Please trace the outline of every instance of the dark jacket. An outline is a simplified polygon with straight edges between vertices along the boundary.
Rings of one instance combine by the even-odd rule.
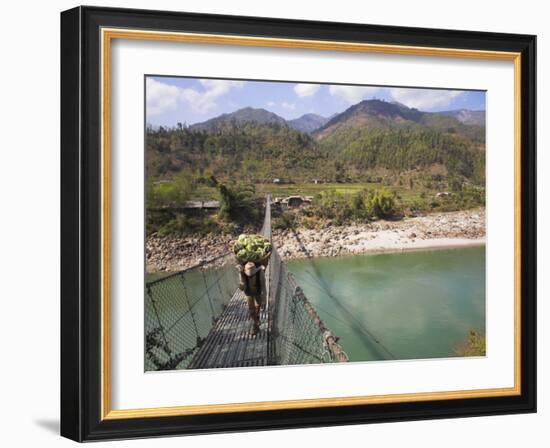
[[[243,291],[246,296],[253,297],[261,298],[262,303],[266,297],[266,290],[265,267],[260,265],[252,276],[248,277],[244,272],[240,272],[240,281],[239,288]]]

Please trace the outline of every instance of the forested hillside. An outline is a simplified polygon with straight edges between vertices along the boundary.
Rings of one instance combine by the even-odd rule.
[[[148,130],[147,135],[147,175],[155,179],[170,177],[176,173],[185,169],[203,173],[221,180],[260,182],[270,181],[276,177],[297,181],[309,180],[316,170],[324,171],[328,161],[317,143],[307,134],[291,129],[285,125],[247,122],[227,124],[223,127],[218,127],[216,131],[205,131],[186,128]]]
[[[247,108],[188,127],[180,125],[174,128],[147,128],[146,140],[147,176],[153,180],[168,179],[185,169],[207,177],[212,176],[221,181],[244,181],[254,183],[270,182],[276,178],[289,182],[304,183],[316,179],[328,182],[364,181],[375,173],[386,172],[423,171],[435,166],[442,167],[445,176],[462,178],[470,183],[483,184],[485,180],[484,126],[466,125],[449,114],[428,113],[409,108],[401,104],[370,100],[356,104],[331,119],[311,135],[292,128],[280,117],[266,110]]]

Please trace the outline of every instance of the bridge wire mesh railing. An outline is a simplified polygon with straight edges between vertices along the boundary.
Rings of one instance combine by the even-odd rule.
[[[348,357],[337,342],[338,340],[325,325],[313,306],[309,301],[282,259],[274,245],[268,266],[267,279],[268,295],[268,365],[287,365],[344,362],[348,361]],[[269,194],[266,200],[266,211],[262,234],[272,240],[271,223],[271,199]]]
[[[146,283],[145,288],[145,370],[167,370],[187,368],[196,352],[222,313],[238,286],[238,280],[235,272],[233,255],[229,252],[221,256],[214,258],[186,270],[172,274],[160,279]]]
[[[238,288],[238,277],[235,270],[235,260],[231,251],[183,271],[146,283],[145,300],[145,371],[186,369]],[[267,283],[268,353],[267,365],[281,365],[344,362],[349,359],[337,342],[336,338],[325,325],[289,271],[274,246],[266,274]],[[268,194],[263,227],[260,234],[271,240],[271,199]]]

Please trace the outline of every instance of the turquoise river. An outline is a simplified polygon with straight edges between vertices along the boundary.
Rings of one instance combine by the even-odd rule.
[[[470,329],[485,334],[485,247],[468,248],[309,259],[288,261],[288,267],[325,323],[340,339],[340,343],[352,361],[366,361],[386,359],[415,359],[453,356],[455,347],[467,338]]]

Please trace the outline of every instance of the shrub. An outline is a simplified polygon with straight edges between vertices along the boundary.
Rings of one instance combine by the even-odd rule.
[[[189,232],[190,228],[190,224],[187,216],[181,214],[177,214],[176,216],[164,224],[159,227],[158,231],[158,235],[162,237],[173,234],[184,234]]]
[[[292,212],[288,211],[284,211],[278,216],[273,219],[272,223],[273,229],[290,229],[295,227],[297,223],[297,219],[296,215]]]
[[[316,229],[322,227],[323,223],[321,219],[315,216],[303,216],[301,220],[301,225],[306,228],[309,229]]]
[[[456,346],[454,350],[456,356],[486,356],[486,342],[485,335],[483,335],[474,330],[470,330],[467,339]]]
[[[350,214],[354,221],[364,221],[372,218],[369,202],[369,193],[367,190],[363,189],[352,195],[349,201],[350,209],[351,207]]]
[[[157,232],[159,236],[178,235],[193,234],[197,233],[202,234],[214,233],[223,230],[217,221],[211,216],[194,217],[188,216],[182,213],[176,213],[173,217],[159,226]]]
[[[349,221],[353,214],[353,209],[347,197],[339,193],[335,190],[327,190],[318,194],[314,200],[313,213],[317,216],[321,218],[332,220],[335,225],[341,225]]]
[[[368,205],[372,214],[379,218],[389,218],[394,216],[396,212],[395,200],[393,195],[388,191],[384,189],[379,189],[369,193]]]
[[[313,201],[313,205],[308,213],[312,216],[323,219],[332,221],[334,225],[342,225],[347,223],[368,220],[374,217],[383,218],[388,218],[396,216],[396,208],[395,197],[392,193],[385,189],[377,189],[375,190],[361,190],[354,194],[341,194],[334,190],[329,190],[319,193]]]

